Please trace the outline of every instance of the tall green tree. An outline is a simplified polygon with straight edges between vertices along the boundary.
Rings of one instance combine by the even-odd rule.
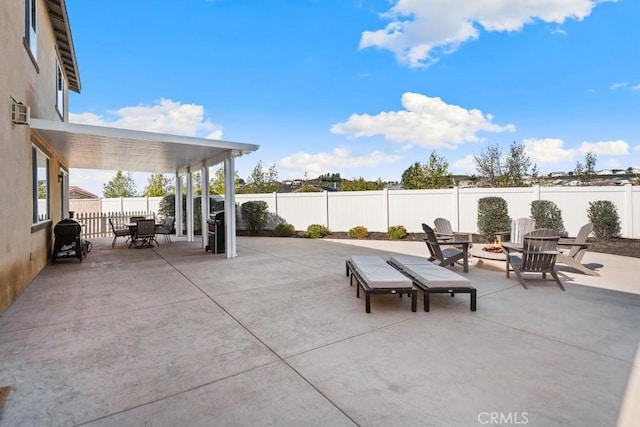
[[[147,184],[145,187],[142,195],[148,197],[162,197],[166,195],[175,191],[175,187],[173,185],[173,178],[166,177],[161,173],[154,173],[147,178]]]
[[[103,185],[103,197],[107,198],[128,197],[133,197],[137,196],[137,191],[135,183],[132,177],[132,173],[130,172],[123,173],[122,171],[117,171],[113,179],[106,184]]]
[[[451,174],[448,170],[448,162],[444,158],[437,155],[433,150],[427,163],[423,164],[416,162],[403,172],[402,177],[402,184],[405,189],[436,189],[449,187],[451,180]]]
[[[448,170],[449,163],[445,159],[437,155],[435,151],[433,151],[430,156],[428,163],[423,166],[425,174],[427,189],[437,189],[450,187],[451,182],[451,174]]]
[[[408,189],[422,189],[426,188],[426,182],[425,171],[420,162],[416,162],[405,170],[402,175],[401,180],[403,188]]]

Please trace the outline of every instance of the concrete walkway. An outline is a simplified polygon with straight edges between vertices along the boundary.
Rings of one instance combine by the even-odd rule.
[[[144,426],[275,425],[456,426],[525,424],[531,426],[615,426],[618,419],[640,339],[640,297],[637,277],[640,260],[589,253],[584,261],[601,265],[599,279],[562,270],[566,293],[551,281],[532,283],[527,291],[497,268],[472,266],[467,276],[478,290],[478,311],[470,312],[468,296],[433,295],[430,313],[410,311],[410,299],[391,296],[372,296],[372,313],[365,314],[364,298],[358,299],[345,274],[345,259],[352,254],[427,254],[421,242],[364,242],[274,238],[238,237],[238,258],[229,259],[203,251],[200,244],[177,240],[154,249],[128,249],[122,241],[112,250],[111,239],[93,239],[93,250],[82,264],[68,259],[46,268],[0,318],[0,386],[9,385],[13,388],[0,412],[0,426]],[[622,412],[633,414],[635,404],[626,402]]]

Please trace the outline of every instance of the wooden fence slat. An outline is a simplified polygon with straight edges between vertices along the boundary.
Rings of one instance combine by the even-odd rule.
[[[82,234],[83,238],[92,238],[109,237],[113,235],[108,219],[111,219],[116,227],[119,228],[124,227],[127,222],[128,224],[130,216],[143,216],[155,219],[155,212],[135,211],[132,212],[119,212],[99,213],[95,212],[81,213],[76,213],[75,217],[83,226]]]

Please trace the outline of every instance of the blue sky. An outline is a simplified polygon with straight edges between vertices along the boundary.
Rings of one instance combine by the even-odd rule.
[[[221,139],[261,145],[259,151],[235,160],[238,173],[245,180],[260,160],[265,168],[275,163],[280,180],[338,172],[345,178],[397,180],[413,162],[426,162],[433,150],[448,161],[452,173],[475,173],[472,158],[489,145],[498,144],[506,151],[513,140],[525,145],[527,153],[542,173],[573,170],[589,151],[597,155],[597,169],[640,167],[640,58],[638,54],[640,2],[633,0],[604,1],[584,0],[278,0],[91,0],[66,0],[82,83],[82,94],[70,94],[70,121]],[[114,171],[71,170],[71,182],[101,196],[103,184],[113,177]],[[139,192],[143,190],[148,174],[134,173]]]

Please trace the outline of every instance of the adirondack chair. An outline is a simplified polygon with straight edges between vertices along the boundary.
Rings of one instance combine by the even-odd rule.
[[[495,234],[500,237],[500,241],[509,241],[516,244],[522,244],[524,235],[534,230],[535,228],[535,220],[526,217],[522,218],[512,219],[511,224],[510,231],[497,233]]]
[[[429,226],[423,223],[422,226],[426,236],[424,240],[428,248],[431,255],[428,261],[438,261],[438,264],[442,266],[453,266],[457,261],[461,261],[463,265],[463,271],[468,273],[468,258],[469,246],[471,242],[467,241],[446,241],[438,240],[433,229]],[[444,249],[440,246],[457,246]]]
[[[440,240],[458,240],[463,241],[467,240],[471,241],[471,233],[459,232],[453,231],[451,224],[449,220],[445,218],[436,218],[434,222],[436,237]]]
[[[542,273],[542,279],[546,279],[546,274],[549,273],[564,292],[565,289],[555,270],[555,265],[558,254],[557,247],[559,237],[556,231],[549,229],[538,229],[524,235],[522,246],[511,242],[502,245],[503,249],[506,255],[506,277],[509,278],[510,267],[513,269],[524,288],[528,289],[524,279],[524,273]]]
[[[582,264],[582,259],[589,245],[587,239],[593,228],[593,223],[587,223],[581,227],[576,237],[574,238],[561,238],[558,242],[559,252],[556,263],[564,264],[591,276],[601,276],[597,272],[589,268]]]

